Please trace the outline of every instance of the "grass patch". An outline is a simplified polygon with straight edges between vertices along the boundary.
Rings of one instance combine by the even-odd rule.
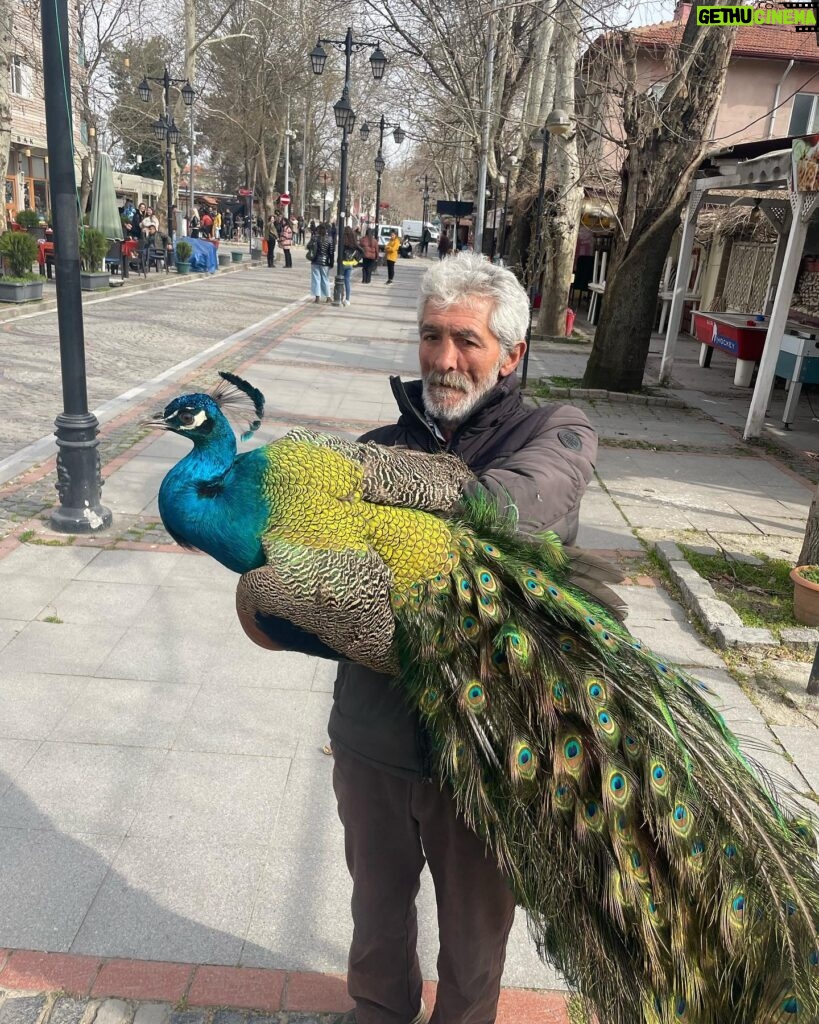
[[[33,530],[26,530],[17,539],[22,543],[45,546],[69,546],[75,543],[76,536],[67,536],[64,538],[56,538],[48,539],[39,535]]]
[[[792,566],[790,562],[780,559],[772,559],[762,554],[757,555],[764,563],[758,566],[728,560],[722,555],[702,555],[681,544],[684,556],[691,566],[712,585],[717,594],[733,608],[746,626],[779,629],[799,626],[793,615],[793,584],[789,577]]]
[[[52,615],[45,617],[43,621],[48,623],[57,624],[63,624],[63,620],[56,615]]]

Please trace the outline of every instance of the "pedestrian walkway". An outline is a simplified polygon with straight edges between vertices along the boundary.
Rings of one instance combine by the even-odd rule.
[[[189,448],[181,437],[132,434],[107,464],[103,499],[115,516],[107,536],[75,539],[51,535],[41,520],[9,515],[0,560],[0,944],[13,952],[0,972],[0,989],[15,993],[64,989],[81,1002],[0,1004],[0,1024],[67,1024],[103,1014],[102,1024],[158,1024],[174,1011],[173,1024],[241,1024],[239,1017],[214,1017],[215,1005],[305,1021],[347,1006],[342,980],[350,935],[349,886],[324,743],[334,674],[331,662],[258,650],[242,635],[233,608],[235,577],[210,559],[175,547],[157,519],[156,494],[163,475]],[[635,634],[712,685],[724,702],[729,723],[758,744],[754,755],[806,794],[819,786],[813,757],[817,729],[809,719],[769,723],[647,568],[643,543],[680,527],[709,529],[791,547],[804,524],[811,485],[764,453],[740,453],[735,436],[699,411],[616,402],[584,401],[603,438],[597,476],[584,502],[579,542],[618,557],[631,575],[622,592]],[[268,414],[251,447],[300,424],[353,436],[395,416],[387,375],[418,373],[415,298],[423,260],[400,261],[393,287],[355,285],[350,308],[310,304],[160,385],[150,403],[138,400],[102,431],[134,431],[136,420],[181,391],[211,386],[217,365],[239,372],[266,394]],[[520,917],[513,931],[505,973],[502,1021],[566,1022],[561,980],[537,959]],[[434,894],[426,876],[419,899],[421,959],[425,978],[435,981]],[[0,489],[0,502],[42,501],[51,481],[49,464]],[[535,349],[529,368],[533,380],[549,372],[561,356],[556,346]],[[31,950],[60,954],[38,967]],[[304,285],[308,267],[293,269]]]

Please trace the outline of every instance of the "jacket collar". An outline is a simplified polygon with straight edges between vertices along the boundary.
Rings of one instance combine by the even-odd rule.
[[[489,391],[472,411],[469,417],[457,428],[450,444],[465,434],[473,433],[494,427],[501,420],[507,417],[513,406],[519,404],[521,400],[519,378],[514,373],[502,379]],[[390,377],[391,387],[402,418],[406,417],[420,422],[429,430],[434,433],[424,406],[422,384],[420,379],[404,383],[398,375]]]

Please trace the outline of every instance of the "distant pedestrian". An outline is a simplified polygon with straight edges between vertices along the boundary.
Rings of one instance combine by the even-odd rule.
[[[298,226],[297,239],[296,237],[297,244],[304,244],[305,238],[305,222],[303,217],[299,216],[297,222]]]
[[[451,250],[451,242],[447,230],[443,230],[440,236],[437,247],[439,260],[442,260],[448,256]]]
[[[214,215],[213,224],[213,235],[216,240],[221,239],[222,219],[222,214],[218,209]]]
[[[234,217],[234,227],[233,236],[235,241],[240,241],[243,236],[243,231],[244,219],[242,213],[237,213]]]
[[[333,266],[334,258],[334,249],[325,224],[320,224],[308,245],[307,254],[311,263],[311,292],[316,303],[320,302],[320,297],[324,297],[327,303],[331,303],[329,283],[329,268]]]
[[[233,237],[233,217],[230,210],[227,209],[223,217],[223,236],[226,240],[231,241]]]
[[[209,240],[212,236],[213,218],[210,213],[209,208],[206,207],[202,215],[201,222],[202,237]]]
[[[401,244],[397,231],[393,229],[385,246],[385,258],[388,276],[386,284],[393,283],[394,279],[395,265],[399,257],[399,253]]]
[[[361,240],[360,245],[362,252],[362,284],[370,284],[372,280],[372,273],[378,258],[378,245],[372,228],[368,228]]]
[[[428,227],[424,225],[421,238],[420,247],[420,251],[422,255],[427,256],[429,243],[431,239],[431,233]]]
[[[285,264],[285,268],[292,268],[292,257],[291,250],[294,233],[290,222],[286,218],[283,219],[279,234],[279,244],[284,255]]]
[[[342,304],[349,307],[351,301],[351,281],[353,269],[361,265],[363,260],[363,251],[359,244],[354,231],[352,227],[348,226],[344,228],[342,260],[344,271],[344,279],[345,297]]]
[[[279,237],[275,216],[271,215],[268,220],[266,240],[267,246],[267,266],[271,268],[275,267],[275,250]]]

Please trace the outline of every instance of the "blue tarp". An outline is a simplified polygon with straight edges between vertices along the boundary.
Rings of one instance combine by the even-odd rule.
[[[192,249],[190,260],[191,270],[196,271],[212,273],[216,272],[218,268],[217,251],[215,246],[207,240],[189,237],[182,239],[177,239],[177,241],[183,240],[190,244]]]

